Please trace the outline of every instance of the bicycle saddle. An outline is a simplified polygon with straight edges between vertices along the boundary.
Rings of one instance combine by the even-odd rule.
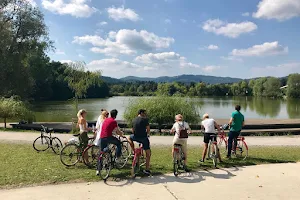
[[[174,144],[174,146],[183,146],[180,144]]]
[[[76,134],[73,134],[74,137],[79,137],[80,135],[80,133]]]

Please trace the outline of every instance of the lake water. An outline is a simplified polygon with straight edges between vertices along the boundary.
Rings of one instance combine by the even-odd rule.
[[[291,119],[300,118],[300,100],[284,100],[248,97],[215,97],[213,98],[196,98],[199,103],[200,114],[209,113],[214,119],[225,119],[229,118],[232,111],[233,111],[236,104],[240,104],[242,108],[242,111],[247,119],[268,119],[272,118],[279,119]],[[74,105],[73,101],[56,101],[52,102],[48,102],[36,103],[33,108],[35,113],[37,122],[70,122],[72,118],[76,117],[74,110]],[[136,99],[141,97],[111,97],[113,98],[101,99],[88,99],[79,101],[79,108],[85,108],[88,112],[88,120],[96,120],[99,115],[101,109],[104,108],[108,110],[115,109],[119,111],[118,119],[122,119],[126,107],[131,99]]]

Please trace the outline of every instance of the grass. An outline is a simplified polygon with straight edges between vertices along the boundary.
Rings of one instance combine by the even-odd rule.
[[[95,176],[95,170],[87,169],[83,164],[79,163],[74,167],[68,168],[62,165],[58,155],[54,155],[51,150],[39,153],[35,152],[31,145],[27,144],[16,144],[0,143],[0,188],[8,188],[32,185],[51,184],[70,182],[99,181],[99,177]],[[252,165],[272,163],[278,163],[295,162],[300,161],[300,147],[256,147],[250,149],[250,156],[245,161],[236,159],[227,160],[219,167],[226,167]],[[151,169],[154,175],[162,174],[172,172],[171,151],[171,147],[154,147],[152,150],[152,154]],[[188,167],[193,170],[200,169],[209,169],[213,167],[211,161],[207,161],[203,164],[199,165],[197,161],[199,160],[202,149],[193,147],[189,149],[189,156]],[[130,165],[128,167],[122,170],[113,170],[110,177],[119,178],[129,178],[130,174]]]

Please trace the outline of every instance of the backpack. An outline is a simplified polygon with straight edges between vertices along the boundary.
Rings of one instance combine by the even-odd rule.
[[[181,125],[178,123],[181,129],[179,132],[179,138],[183,138],[181,139],[185,138],[188,138],[188,134],[187,130],[184,125],[185,122],[184,121],[182,125]]]

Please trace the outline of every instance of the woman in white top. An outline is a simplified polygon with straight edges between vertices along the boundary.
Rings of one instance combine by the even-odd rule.
[[[204,129],[204,148],[202,156],[202,158],[200,161],[200,162],[204,162],[207,153],[208,145],[209,143],[212,139],[216,141],[217,137],[218,136],[215,136],[211,137],[212,134],[216,134],[216,127],[219,132],[220,132],[220,128],[219,126],[214,119],[208,117],[210,116],[207,113],[203,115],[203,121],[201,122],[202,130]],[[219,158],[220,162],[222,162],[220,154],[219,150]]]
[[[187,160],[187,138],[179,138],[179,136],[180,130],[185,129],[189,132],[187,133],[191,133],[191,130],[188,123],[183,121],[183,116],[180,114],[179,114],[175,116],[175,122],[171,130],[171,133],[175,133],[175,135],[173,140],[173,148],[176,143],[182,145],[182,150],[184,154],[185,158],[184,163],[184,167],[185,171],[189,171],[188,170],[186,166]],[[174,151],[172,147],[172,154],[173,156]]]
[[[100,146],[100,138],[102,126],[103,121],[107,118],[108,118],[109,114],[107,110],[103,109],[101,109],[101,113],[99,117],[98,118],[96,125],[96,137],[94,143],[96,146]]]
[[[86,110],[82,109],[77,113],[78,121],[78,123],[77,124],[80,130],[80,135],[79,137],[82,143],[84,148],[87,147],[88,143],[88,138],[89,140],[87,133],[92,130],[92,129],[88,127],[88,122],[87,124],[86,117],[87,113]]]

